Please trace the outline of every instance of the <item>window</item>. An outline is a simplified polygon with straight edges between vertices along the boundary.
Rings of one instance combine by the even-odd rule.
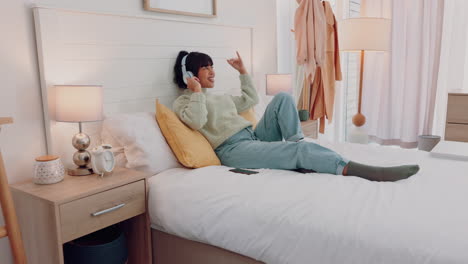
[[[359,53],[342,53],[342,62],[343,82],[342,84],[344,96],[343,118],[342,122],[344,122],[344,138],[346,141],[348,133],[353,127],[352,121],[352,117],[357,113],[358,99],[359,66],[360,60]],[[344,6],[344,19],[349,18],[360,17],[361,0],[342,0],[345,1]]]

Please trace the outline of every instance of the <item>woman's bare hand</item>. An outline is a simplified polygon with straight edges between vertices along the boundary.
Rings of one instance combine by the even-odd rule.
[[[197,77],[193,77],[191,78],[187,78],[187,88],[191,90],[193,92],[200,92],[202,91],[200,81]]]
[[[242,59],[237,51],[236,50],[237,58],[232,58],[227,60],[228,64],[230,64],[234,69],[238,70],[240,74],[246,74],[247,72],[243,63]]]

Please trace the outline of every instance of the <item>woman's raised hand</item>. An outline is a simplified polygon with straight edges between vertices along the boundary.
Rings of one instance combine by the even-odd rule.
[[[202,91],[200,81],[197,77],[190,77],[192,78],[187,78],[187,88],[191,90],[193,92],[200,92]]]
[[[243,63],[242,59],[237,51],[236,50],[237,58],[232,58],[227,60],[227,61],[234,69],[238,70],[240,74],[246,74],[247,72]]]

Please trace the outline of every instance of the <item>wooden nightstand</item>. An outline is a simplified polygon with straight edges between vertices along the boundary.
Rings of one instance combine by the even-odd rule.
[[[14,200],[25,245],[25,249],[29,264],[55,264],[64,263],[63,254],[63,244],[111,225],[121,222],[126,234],[129,253],[129,259],[128,263],[143,264],[151,263],[151,236],[149,219],[147,213],[147,174],[142,172],[120,168],[116,168],[113,173],[102,178],[98,175],[82,176],[70,176],[66,175],[64,181],[50,185],[37,185],[30,180],[20,183],[11,185]],[[113,207],[109,212],[94,216],[93,214]]]
[[[301,122],[301,125],[304,136],[307,137],[315,139],[319,138],[318,137],[318,121],[316,120],[307,120],[309,121],[305,121]]]
[[[451,141],[455,141],[468,142],[468,93],[449,93],[448,97],[447,112],[446,124],[445,135],[445,140]]]

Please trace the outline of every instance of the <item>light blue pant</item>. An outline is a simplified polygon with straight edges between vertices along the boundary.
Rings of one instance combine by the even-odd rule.
[[[293,98],[284,92],[276,95],[267,108],[264,115],[257,125],[254,132],[251,127],[245,128],[228,139],[215,150],[223,165],[239,168],[249,168],[253,169],[258,168],[283,169],[291,170],[294,169],[307,169],[322,173],[327,173],[341,175],[348,161],[335,152],[312,142],[301,141],[295,142],[303,138],[300,122],[294,102]]]

